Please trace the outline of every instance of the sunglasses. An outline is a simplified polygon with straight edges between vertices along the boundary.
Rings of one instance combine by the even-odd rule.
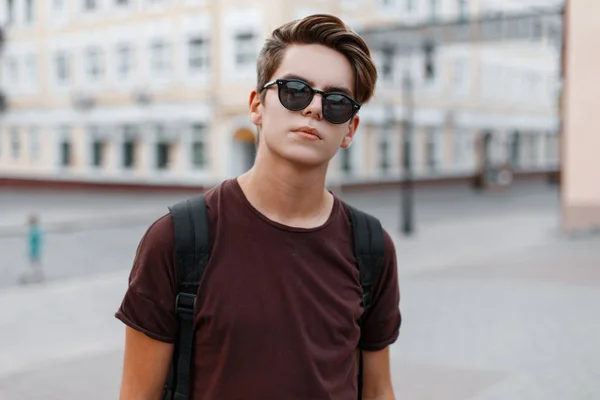
[[[316,93],[322,95],[322,114],[325,119],[333,124],[342,124],[350,120],[358,111],[362,106],[346,94],[334,92],[327,93],[313,88],[304,81],[297,79],[277,79],[267,83],[263,87],[264,91],[273,85],[277,84],[278,88],[278,96],[281,103],[285,108],[291,111],[299,111],[304,109],[312,102],[313,98]]]

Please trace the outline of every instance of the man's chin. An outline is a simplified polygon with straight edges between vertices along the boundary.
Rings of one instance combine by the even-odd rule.
[[[291,164],[303,168],[311,169],[318,168],[326,167],[329,162],[329,159],[318,152],[312,151],[306,151],[311,149],[300,149],[297,152],[295,148],[294,151],[285,151],[280,154],[280,157],[284,159]]]

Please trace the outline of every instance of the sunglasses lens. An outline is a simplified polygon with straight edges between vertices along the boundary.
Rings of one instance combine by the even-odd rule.
[[[323,99],[323,117],[333,124],[342,124],[350,119],[354,112],[354,107],[349,98],[343,95],[333,94]]]
[[[312,96],[312,92],[309,86],[301,82],[295,81],[287,81],[289,82],[282,83],[280,87],[279,94],[280,100],[283,106],[292,111],[298,111],[307,107],[311,100]]]

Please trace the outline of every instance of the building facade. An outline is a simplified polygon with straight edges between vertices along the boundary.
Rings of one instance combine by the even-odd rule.
[[[600,128],[600,116],[596,114],[597,100],[600,95],[600,81],[596,78],[600,61],[592,50],[600,43],[600,26],[597,22],[596,11],[600,12],[600,3],[592,0],[569,0],[567,5],[566,16],[565,65],[565,92],[563,104],[564,125],[561,190],[562,228],[568,231],[593,231],[600,232],[600,160],[598,156],[600,149],[600,137],[597,133]]]
[[[0,117],[0,179],[42,180],[112,184],[187,185],[209,186],[247,170],[253,163],[255,128],[248,119],[247,99],[256,81],[256,57],[265,37],[280,24],[318,11],[339,15],[356,30],[388,23],[416,24],[426,21],[441,21],[491,13],[511,2],[483,0],[312,0],[296,3],[278,1],[218,0],[1,0],[0,10],[6,41],[0,57],[1,87],[7,98],[8,108]],[[482,163],[478,145],[487,133],[494,157],[508,161],[516,171],[535,172],[558,168],[558,120],[556,110],[559,77],[558,48],[550,36],[542,41],[529,41],[451,45],[437,50],[431,66],[425,67],[423,55],[389,57],[380,49],[373,49],[380,76],[374,100],[361,110],[361,125],[352,148],[340,151],[332,163],[330,181],[341,184],[394,181],[403,178],[402,123],[405,110],[402,76],[409,69],[414,80],[414,133],[409,152],[416,179],[471,177]]]

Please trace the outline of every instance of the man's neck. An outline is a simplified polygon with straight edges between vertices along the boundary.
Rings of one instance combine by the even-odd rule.
[[[278,160],[275,156],[263,155],[266,157],[258,157],[252,169],[238,178],[238,182],[249,202],[259,211],[271,220],[285,225],[304,228],[311,228],[319,226],[325,223],[329,217],[333,206],[333,197],[325,188],[325,178],[327,170],[327,166],[316,168],[304,168],[296,166],[285,160]]]

